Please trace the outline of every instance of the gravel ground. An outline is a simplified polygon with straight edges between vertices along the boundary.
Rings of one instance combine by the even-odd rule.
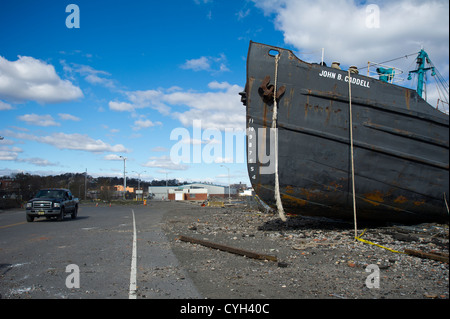
[[[173,251],[201,294],[206,298],[245,299],[288,299],[449,299],[449,267],[448,263],[392,252],[382,248],[355,240],[353,224],[340,221],[300,217],[289,217],[287,222],[283,222],[274,214],[262,211],[253,205],[236,204],[224,207],[202,207],[198,204],[179,202],[166,214],[163,229],[170,240]],[[409,226],[401,225],[359,225],[359,234],[366,228],[362,238],[400,252],[410,249],[426,252],[448,253],[449,234],[448,225],[426,224]],[[277,261],[258,260],[178,240],[181,235],[277,257]]]

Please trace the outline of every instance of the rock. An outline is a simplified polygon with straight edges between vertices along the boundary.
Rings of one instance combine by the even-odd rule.
[[[261,253],[267,252],[278,257],[279,262],[259,261],[211,249],[189,245],[178,240],[172,242],[179,261],[188,269],[193,269],[189,273],[199,290],[207,298],[284,298],[318,298],[343,297],[351,299],[377,298],[390,299],[405,298],[418,299],[433,298],[444,299],[449,297],[448,286],[449,264],[392,252],[383,248],[354,240],[352,224],[309,218],[301,218],[289,217],[287,222],[282,222],[276,214],[268,214],[237,207],[227,208],[227,214],[223,214],[220,208],[205,207],[195,211],[182,210],[177,216],[185,214],[181,222],[176,224],[166,223],[166,235],[175,238],[194,225],[199,228],[196,234],[200,240],[203,236],[210,236],[214,242]],[[362,238],[394,250],[403,252],[407,249],[448,253],[448,236],[432,237],[437,231],[431,227],[404,227],[400,230],[390,225],[385,227],[381,226],[368,226]],[[377,265],[380,272],[380,289],[370,289],[366,287],[365,280],[371,273],[364,271],[370,265]],[[290,289],[272,289],[284,286]],[[198,231],[206,231],[206,224],[210,233]],[[357,233],[361,234],[364,229],[360,229]],[[292,249],[300,246],[301,250]]]

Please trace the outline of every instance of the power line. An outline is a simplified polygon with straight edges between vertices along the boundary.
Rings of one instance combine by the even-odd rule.
[[[407,57],[412,56],[417,54],[420,52],[417,52],[409,54],[396,58],[386,61],[378,63],[378,64],[382,64],[391,62],[397,60],[399,60],[405,58],[409,58]],[[360,69],[364,69],[368,67],[369,66],[364,66],[366,67],[357,68]]]

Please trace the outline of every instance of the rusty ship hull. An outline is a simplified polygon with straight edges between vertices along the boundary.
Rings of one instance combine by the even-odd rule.
[[[344,219],[353,219],[352,158],[353,165],[357,218],[363,220],[403,222],[422,222],[429,221],[448,222],[449,218],[447,205],[449,190],[449,116],[432,107],[413,90],[359,74],[350,74],[346,71],[304,62],[296,57],[292,51],[251,41],[248,53],[246,86],[242,96],[242,101],[246,107],[247,133],[247,163],[249,177],[256,194],[269,206],[275,207],[273,156],[271,133],[275,95],[277,104],[277,117],[276,122],[278,154],[277,158],[280,195],[285,213]],[[350,102],[352,125],[352,140],[350,134]],[[349,91],[349,78],[352,84]]]

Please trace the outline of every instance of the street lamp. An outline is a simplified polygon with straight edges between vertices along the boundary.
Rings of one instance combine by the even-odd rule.
[[[166,178],[166,199],[168,200],[169,191],[168,190],[168,172],[165,172]]]
[[[127,158],[122,156],[118,156],[124,160],[124,174],[123,172],[124,180],[124,189],[123,198],[125,201],[126,197],[126,170],[126,160]]]
[[[84,198],[86,201],[87,195],[87,167],[86,169],[85,176],[85,181],[84,194]]]
[[[146,172],[147,171],[144,171],[140,173],[139,173],[135,171],[131,171],[134,172],[138,175],[138,190],[140,190],[140,175]],[[136,197],[138,197],[137,195],[136,193]]]
[[[228,192],[229,202],[231,202],[230,193],[230,170],[227,166],[223,165],[219,165],[222,167],[226,168],[228,172]]]

